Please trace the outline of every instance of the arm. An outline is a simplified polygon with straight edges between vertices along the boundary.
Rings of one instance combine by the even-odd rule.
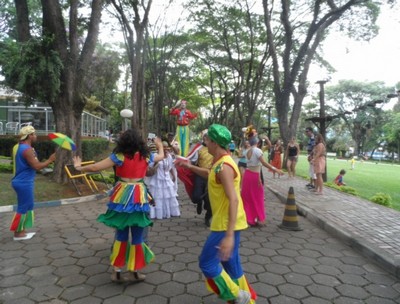
[[[168,114],[175,116],[179,115],[180,111],[180,109],[175,107],[173,107],[170,111],[170,113]]]
[[[183,162],[183,161],[181,162],[177,162],[176,165],[183,167],[188,169],[194,173],[206,179],[207,179],[210,172],[210,170],[206,168],[201,168],[192,164],[188,162]]]
[[[272,170],[281,175],[284,175],[284,172],[279,169],[276,168],[267,162],[265,160],[262,154],[259,159],[263,166]]]
[[[50,155],[49,159],[43,162],[40,162],[37,158],[36,153],[35,153],[33,148],[26,150],[23,156],[31,167],[36,170],[40,170],[46,167],[50,164],[55,161],[56,157],[55,153],[54,153],[51,155]]]
[[[74,158],[73,156],[73,161],[75,169],[80,171],[83,172],[94,172],[101,171],[105,169],[113,167],[115,165],[114,163],[109,157],[99,162],[93,164],[82,166],[81,165],[81,159],[79,156],[75,156]]]
[[[223,165],[223,169],[217,175],[224,189],[226,195],[229,201],[229,218],[227,230],[225,236],[222,240],[219,246],[220,246],[219,253],[220,257],[224,262],[230,258],[234,245],[235,237],[234,239],[235,226],[236,224],[239,200],[236,193],[234,186],[235,171],[228,165]]]
[[[320,143],[316,145],[313,150],[313,159],[311,160],[315,160],[321,156],[323,151],[322,146],[322,144]]]
[[[186,110],[186,114],[187,118],[191,120],[197,118],[197,114],[195,113],[191,113],[191,112],[190,110]]]
[[[297,159],[300,154],[300,147],[297,143],[296,145],[297,151],[296,157]]]
[[[156,144],[157,150],[158,151],[156,155],[155,153],[154,159],[154,163],[155,161],[156,163],[164,159],[164,150],[162,142],[160,138],[156,137],[155,139],[154,137],[154,143]]]

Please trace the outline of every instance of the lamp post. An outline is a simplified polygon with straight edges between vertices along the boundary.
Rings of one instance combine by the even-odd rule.
[[[127,118],[131,118],[133,115],[133,114],[132,110],[128,109],[124,109],[120,111],[120,116],[123,118],[122,123],[122,131],[125,131],[127,128],[126,120]]]
[[[275,127],[271,127],[271,110],[273,107],[274,106],[269,106],[267,107],[268,111],[268,125],[269,126],[260,128],[263,129],[263,130],[268,132],[268,139],[271,140],[271,133],[272,129],[275,129]]]
[[[312,121],[317,127],[325,142],[326,142],[326,134],[327,122],[331,122],[333,119],[339,117],[333,116],[325,116],[325,99],[324,86],[327,81],[328,83],[328,80],[320,80],[315,83],[319,84],[320,89],[319,96],[320,106],[319,117],[312,117],[305,120],[308,121]],[[322,176],[324,182],[328,181],[327,180],[327,161],[325,164],[325,172]]]

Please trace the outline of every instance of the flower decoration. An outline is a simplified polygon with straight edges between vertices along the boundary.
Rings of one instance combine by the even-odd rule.
[[[245,137],[248,139],[252,137],[257,135],[257,132],[253,125],[249,125],[246,129],[244,133],[245,133]]]

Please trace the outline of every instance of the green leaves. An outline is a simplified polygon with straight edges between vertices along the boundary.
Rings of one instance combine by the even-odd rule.
[[[8,85],[14,89],[23,93],[26,97],[26,103],[29,104],[34,98],[50,104],[54,103],[60,90],[61,82],[60,77],[63,69],[63,65],[57,53],[52,50],[50,46],[52,39],[46,37],[42,39],[34,38],[25,43],[19,43],[12,40],[6,40],[3,45],[0,55],[0,64],[2,67],[2,72]]]

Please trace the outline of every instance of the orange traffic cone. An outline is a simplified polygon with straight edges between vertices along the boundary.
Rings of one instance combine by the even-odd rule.
[[[289,190],[287,201],[285,207],[285,211],[284,216],[282,222],[282,224],[278,225],[278,227],[284,230],[293,231],[299,231],[304,230],[298,225],[297,212],[297,208],[295,200],[294,191],[293,187],[290,187]]]

